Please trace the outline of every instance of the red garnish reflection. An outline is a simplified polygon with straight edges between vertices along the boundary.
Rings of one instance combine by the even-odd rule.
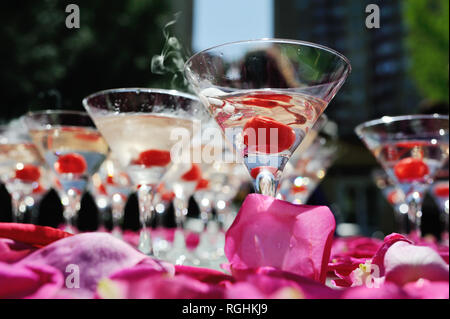
[[[267,171],[275,175],[277,171],[277,168],[269,166],[259,166],[261,167],[256,167],[251,170],[250,174],[252,178],[256,179],[259,174],[263,171]]]

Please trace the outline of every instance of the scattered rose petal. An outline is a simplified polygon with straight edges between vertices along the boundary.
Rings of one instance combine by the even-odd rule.
[[[292,272],[321,282],[325,281],[335,223],[333,215],[327,207],[321,206],[296,205],[267,196],[256,194],[250,194],[246,198],[236,218],[226,234],[225,253],[233,268],[256,268],[264,266],[271,266],[283,270]]]

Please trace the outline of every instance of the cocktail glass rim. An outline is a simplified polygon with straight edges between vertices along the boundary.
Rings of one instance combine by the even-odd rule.
[[[419,114],[411,115],[389,116],[384,116],[380,118],[364,122],[356,126],[354,130],[358,136],[362,137],[365,134],[361,131],[366,128],[375,126],[381,124],[389,124],[393,122],[406,121],[404,120],[437,119],[449,119],[449,116],[435,113],[436,114]]]
[[[82,99],[82,103],[84,107],[89,110],[96,107],[89,106],[88,101],[92,98],[110,93],[123,93],[137,91],[144,93],[159,93],[187,98],[197,101],[199,101],[198,97],[194,95],[176,90],[170,89],[151,88],[133,87],[129,87],[125,88],[119,88],[107,89],[96,92],[89,95]]]
[[[185,62],[183,70],[186,72],[191,61],[197,57],[209,51],[222,47],[234,45],[238,44],[253,43],[274,43],[293,44],[303,46],[311,47],[321,49],[328,52],[333,54],[339,57],[344,61],[348,68],[348,74],[350,74],[352,69],[349,60],[341,53],[337,51],[326,46],[306,41],[280,38],[261,38],[259,39],[243,40],[228,42],[213,46],[202,50],[198,52],[193,55]]]

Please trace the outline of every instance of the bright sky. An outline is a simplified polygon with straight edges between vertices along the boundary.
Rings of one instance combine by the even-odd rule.
[[[193,27],[193,42],[192,44],[194,53],[210,47],[228,42],[264,38],[270,38],[274,36],[273,15],[273,0],[194,0]]]

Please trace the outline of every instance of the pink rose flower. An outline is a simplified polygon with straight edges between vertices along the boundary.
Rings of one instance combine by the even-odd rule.
[[[327,268],[335,225],[334,216],[326,206],[317,206],[297,205],[259,194],[251,194],[246,197],[236,218],[226,234],[225,253],[233,269],[256,268],[264,266],[269,266],[273,267],[319,281],[324,282],[326,277]]]

